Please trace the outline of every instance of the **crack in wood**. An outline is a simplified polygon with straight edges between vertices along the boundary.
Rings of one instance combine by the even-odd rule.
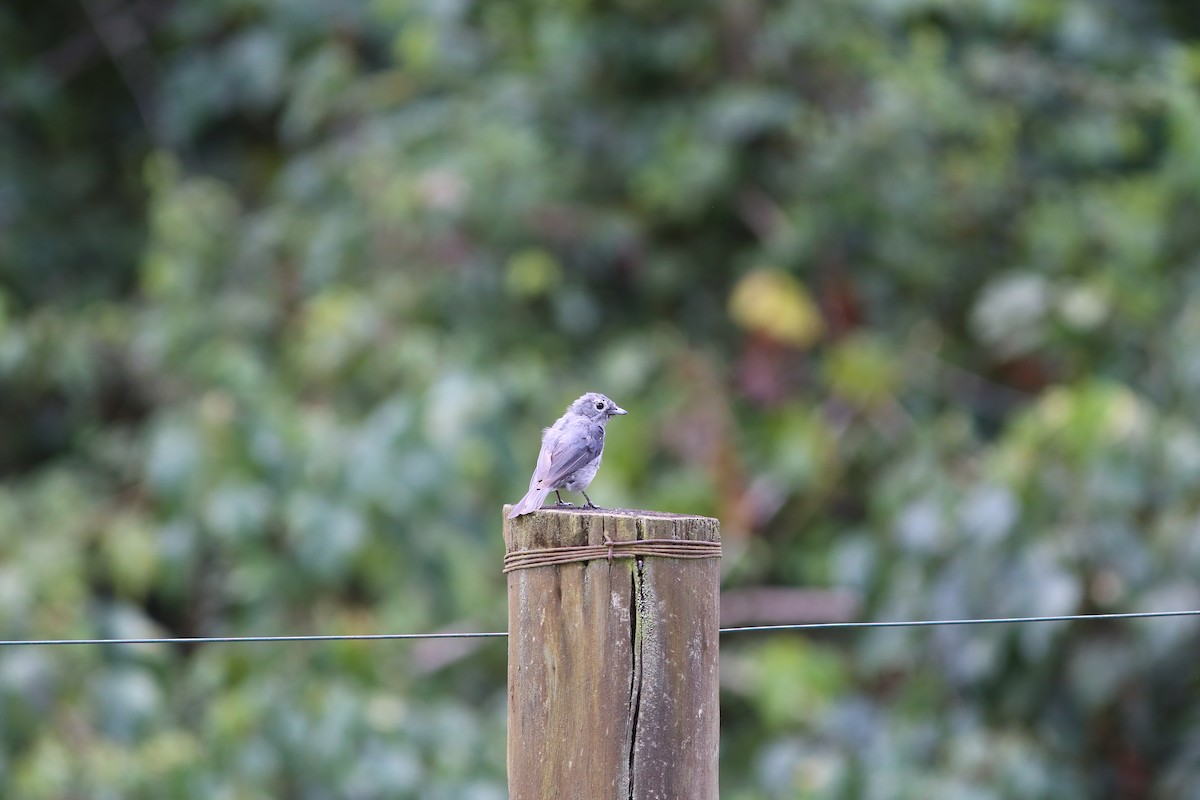
[[[644,561],[640,557],[635,560],[635,568],[631,570],[632,591],[631,604],[631,694],[630,698],[631,712],[631,727],[628,758],[629,766],[629,800],[635,800],[635,759],[638,740],[638,732],[644,671],[644,630],[641,625],[647,610],[644,582]]]
[[[639,557],[635,561],[631,571],[632,591],[630,601],[631,633],[630,649],[632,662],[631,667],[631,722],[628,759],[629,764],[628,785],[628,800],[635,800],[636,776],[635,767],[645,665],[644,639],[646,634],[645,625],[646,606],[644,560]],[[645,527],[642,519],[636,519],[634,539],[639,540],[645,539]]]

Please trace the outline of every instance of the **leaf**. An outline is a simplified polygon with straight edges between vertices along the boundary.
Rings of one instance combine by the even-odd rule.
[[[807,289],[790,274],[774,269],[765,268],[755,270],[743,276],[734,287],[729,300],[729,312],[734,322],[747,330],[797,348],[807,348],[817,341],[823,333],[824,324],[820,314]]]

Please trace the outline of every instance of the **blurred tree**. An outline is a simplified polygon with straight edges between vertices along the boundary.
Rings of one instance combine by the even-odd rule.
[[[1200,306],[1200,58],[1186,5],[1102,0],[747,2],[581,4],[228,0],[204,4],[85,2],[67,10],[21,0],[0,10],[0,501],[0,632],[4,637],[374,631],[502,626],[497,506],[520,495],[542,423],[583,390],[602,389],[634,412],[608,444],[597,499],[721,516],[729,584],[833,585],[857,592],[872,618],[1014,615],[1200,605],[1196,548]],[[1129,624],[881,632],[726,641],[723,794],[732,798],[1189,797],[1200,787],[1200,729],[1188,698],[1197,624],[1185,619]],[[503,797],[503,650],[486,644],[471,653],[349,642],[327,646],[0,650],[0,768],[18,797]]]

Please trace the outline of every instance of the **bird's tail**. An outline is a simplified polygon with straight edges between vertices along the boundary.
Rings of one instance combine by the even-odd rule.
[[[526,494],[511,510],[508,515],[509,520],[525,514],[531,513],[541,508],[550,489],[546,488],[531,488]]]

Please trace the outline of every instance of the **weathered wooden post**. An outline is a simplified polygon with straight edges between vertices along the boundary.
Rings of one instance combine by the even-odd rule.
[[[509,611],[508,724],[508,778],[510,800],[718,800],[718,729],[719,525],[717,519],[642,511],[547,509],[504,522]]]

